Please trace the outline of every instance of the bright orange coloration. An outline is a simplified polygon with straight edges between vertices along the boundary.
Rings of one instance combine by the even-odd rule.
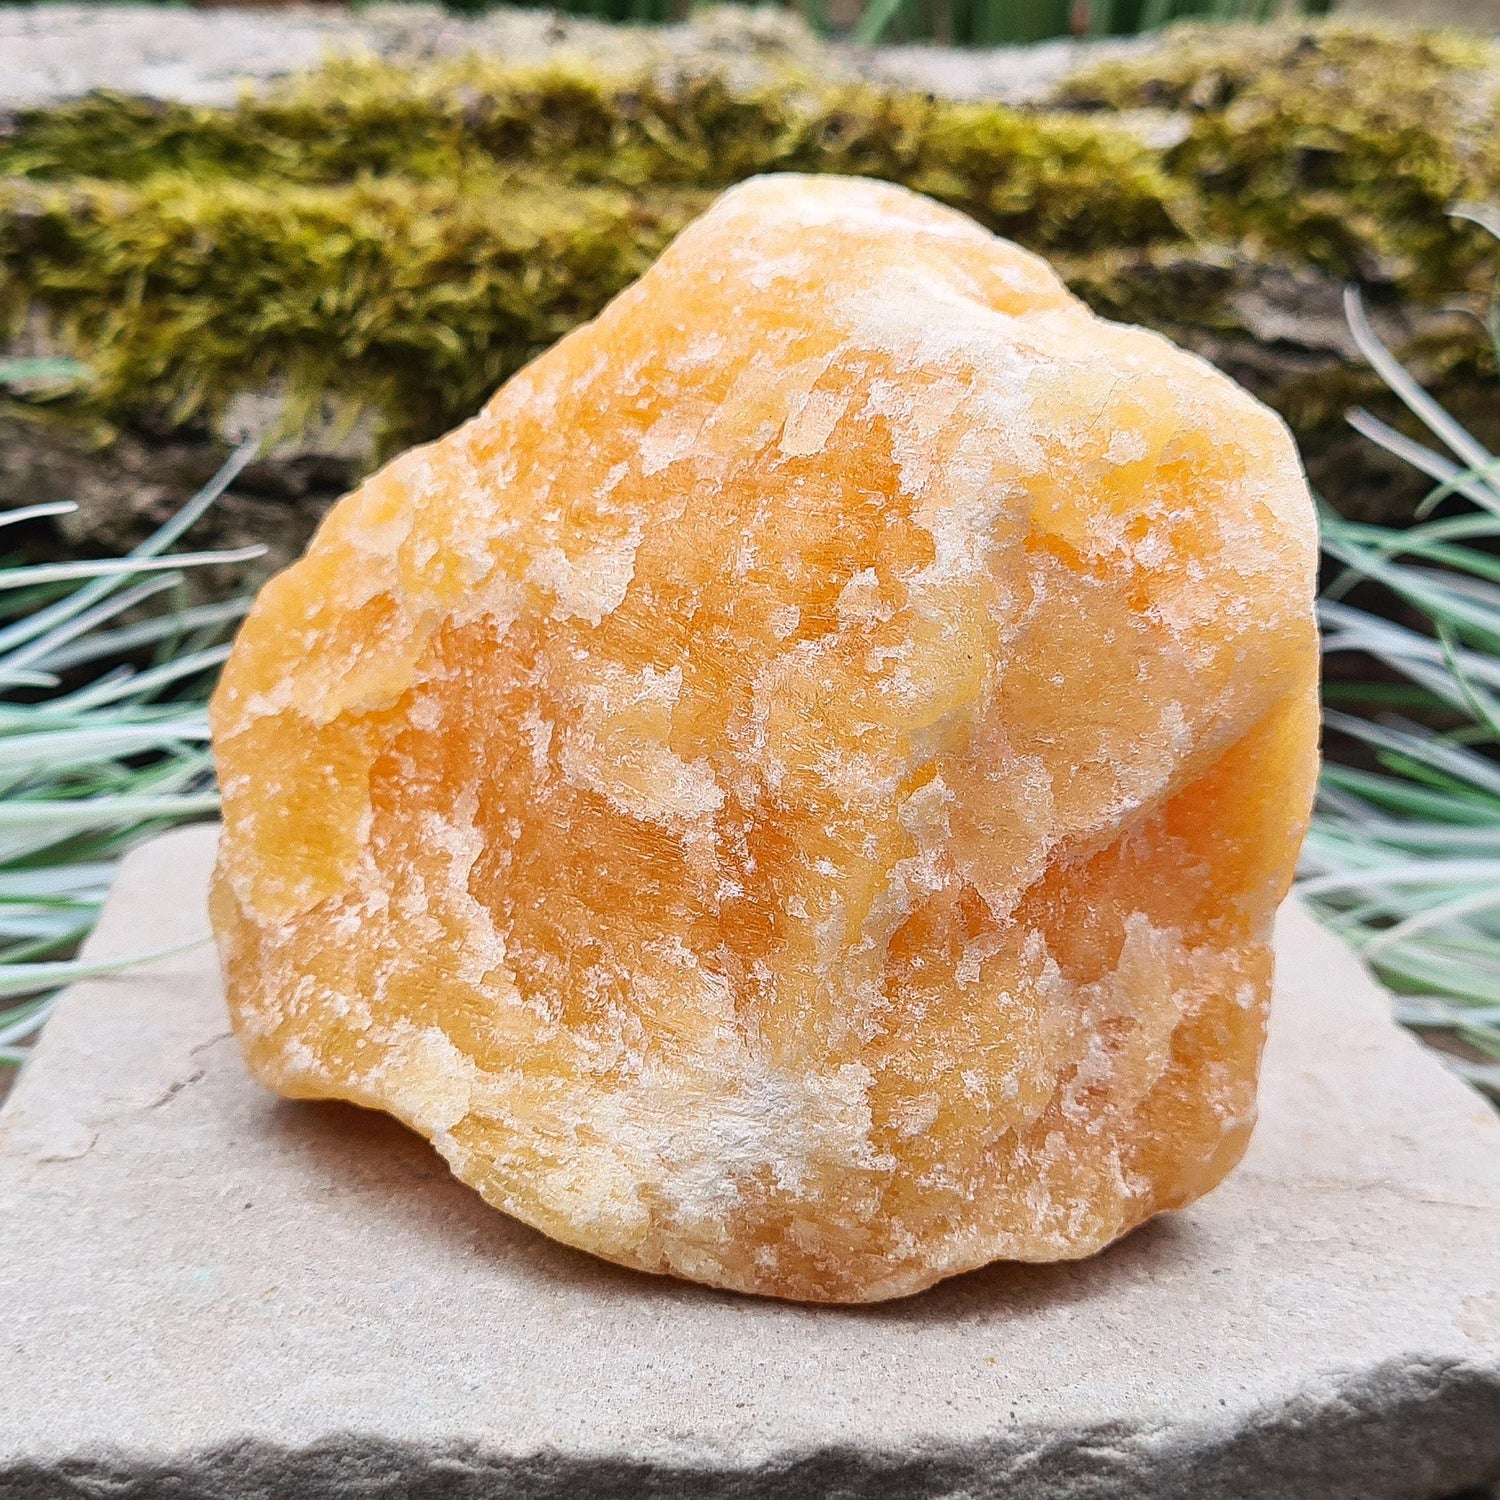
[[[990,1260],[1080,1257],[1217,1184],[1247,1142],[1268,991],[1270,919],[1287,887],[1315,776],[1314,515],[1281,422],[1221,375],[1151,334],[1094,319],[1041,261],[929,201],[874,182],[783,176],[752,181],[724,196],[633,289],[507,384],[472,423],[394,462],[334,510],[303,561],[267,585],[244,627],[212,707],[227,823],[213,902],[235,1023],[253,1070],[284,1094],[343,1098],[390,1111],[424,1133],[487,1200],[560,1239],[629,1265],[788,1298],[861,1301],[897,1296]]]

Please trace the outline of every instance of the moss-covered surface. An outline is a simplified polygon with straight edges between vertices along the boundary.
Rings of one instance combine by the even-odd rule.
[[[316,188],[159,175],[129,187],[95,181],[10,188],[0,217],[0,257],[12,274],[13,308],[40,302],[59,320],[70,346],[87,352],[97,373],[83,404],[108,418],[176,427],[215,414],[233,393],[278,381],[308,400],[330,389],[381,412],[393,443],[431,435],[470,414],[498,383],[642,273],[661,247],[710,197],[690,190],[658,190],[646,198],[594,187],[559,194],[549,186],[493,172],[469,172],[447,183],[384,177]]]
[[[1204,234],[1243,238],[1260,253],[1275,252],[1304,260],[1337,276],[1391,285],[1417,295],[1437,295],[1465,284],[1494,241],[1446,213],[1455,202],[1493,197],[1500,188],[1499,52],[1493,42],[1464,34],[1332,25],[1297,30],[1236,31],[1233,46],[1209,29],[1183,29],[1172,48],[1146,58],[1103,64],[1067,80],[1058,102],[1105,111],[1151,108],[1179,111],[1190,123],[1183,139],[1162,155],[1163,168],[1194,194]]]
[[[421,74],[347,65],[299,81],[283,95],[224,111],[105,97],[23,117],[0,151],[0,313],[14,319],[40,305],[99,370],[90,401],[122,422],[151,409],[177,423],[203,414],[245,380],[281,374],[309,392],[330,381],[379,407],[393,443],[429,435],[472,410],[496,383],[638,276],[677,230],[723,187],[762,170],[846,171],[900,180],[964,208],[995,228],[1062,251],[1179,237],[1171,185],[1135,138],[1113,126],[842,88],[820,92],[799,78],[737,94],[712,75],[666,87],[646,79],[599,79],[562,66],[515,74],[478,61]]]
[[[208,428],[238,392],[274,384],[306,402],[329,393],[378,412],[382,450],[439,432],[473,410],[499,381],[625,286],[716,191],[757,171],[790,170],[876,175],[929,193],[1050,256],[1099,311],[1161,327],[1246,377],[1308,436],[1337,426],[1336,404],[1367,388],[1335,338],[1303,339],[1295,294],[1285,337],[1263,311],[1268,276],[1304,272],[1323,303],[1350,276],[1373,285],[1459,406],[1483,355],[1477,324],[1423,321],[1426,309],[1477,296],[1492,271],[1486,238],[1448,218],[1453,201],[1500,198],[1500,49],[1478,39],[1341,26],[1179,32],[1169,46],[1072,77],[1048,106],[1026,112],[794,75],[736,84],[723,72],[611,76],[562,65],[516,72],[479,59],[413,70],[341,63],[229,110],[100,97],[18,117],[0,144],[0,319],[87,358],[97,376],[67,407],[81,421],[144,430]]]
[[[765,171],[838,172],[886,177],[944,196],[1011,233],[1041,211],[1059,245],[1120,233],[1133,243],[1170,228],[1169,187],[1151,153],[1113,123],[950,102],[847,83],[827,85],[791,71],[737,87],[723,73],[612,75],[565,62],[518,70],[472,57],[419,70],[344,62],[296,80],[278,93],[225,111],[97,95],[70,107],[22,115],[0,147],[0,176],[56,180],[90,176],[137,184],[165,171],[268,182],[331,185],[378,174],[428,182],[451,180],[473,169],[533,169],[561,182],[642,190],[664,185],[717,189]]]

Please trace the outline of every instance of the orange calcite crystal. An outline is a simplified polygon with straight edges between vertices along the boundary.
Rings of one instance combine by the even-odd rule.
[[[627,1265],[784,1298],[855,1302],[898,1296],[991,1260],[1077,1258],[1215,1186],[1242,1153],[1251,1125],[1270,974],[1269,930],[1304,828],[1315,764],[1314,518],[1292,444],[1280,421],[1222,375],[1149,333],[1095,319],[1038,259],[930,201],[874,182],[786,176],[754,180],[725,195],[635,287],[505,385],[476,419],[395,461],[335,508],[302,561],[266,586],[244,626],[212,706],[226,821],[213,901],[235,1026],[253,1071],[275,1090],[383,1108],[423,1133],[486,1200],[557,1238]]]

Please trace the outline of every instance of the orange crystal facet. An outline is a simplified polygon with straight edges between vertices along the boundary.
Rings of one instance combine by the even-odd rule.
[[[1315,767],[1314,518],[1292,443],[1279,420],[1222,375],[1153,334],[1096,319],[1040,260],[928,200],[873,181],[759,178],[723,196],[635,287],[509,382],[473,422],[396,460],[334,509],[303,560],[267,585],[245,623],[212,706],[226,823],[213,900],[235,1026],[254,1073],[288,1096],[342,1098],[389,1111],[423,1133],[488,1201],[559,1239],[628,1265],[785,1298],[858,1302],[901,1295],[990,1260],[1078,1258],[1215,1186],[1242,1153],[1251,1125],[1270,974],[1269,930],[1304,828]]]

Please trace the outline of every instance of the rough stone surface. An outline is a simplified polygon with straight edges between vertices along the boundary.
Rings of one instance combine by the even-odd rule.
[[[1279,930],[1281,965],[1260,1126],[1245,1165],[1214,1195],[1082,1264],[991,1268],[879,1309],[829,1310],[762,1302],[626,1272],[557,1246],[483,1206],[415,1136],[346,1106],[286,1104],[253,1086],[236,1054],[207,942],[125,978],[79,986],[64,1004],[0,1121],[0,1291],[7,1314],[0,1360],[0,1496],[345,1497],[818,1496],[1352,1500],[1435,1496],[1500,1475],[1500,1121],[1387,1019],[1388,1002],[1345,950],[1290,907]],[[120,954],[203,937],[213,830],[198,828],[156,842],[130,858],[91,951]]]
[[[883,1301],[996,1259],[1074,1260],[1217,1185],[1248,1142],[1269,986],[1270,925],[1293,876],[1317,771],[1316,517],[1289,433],[1241,389],[1155,335],[1095,318],[1041,260],[925,197],[869,179],[776,174],[735,186],[679,237],[637,284],[500,389],[477,417],[390,463],[331,513],[304,558],[261,590],[209,704],[226,828],[212,905],[234,1024],[254,1074],[284,1094],[381,1107],[420,1131],[487,1201],[565,1242],[639,1269],[807,1301]]]

